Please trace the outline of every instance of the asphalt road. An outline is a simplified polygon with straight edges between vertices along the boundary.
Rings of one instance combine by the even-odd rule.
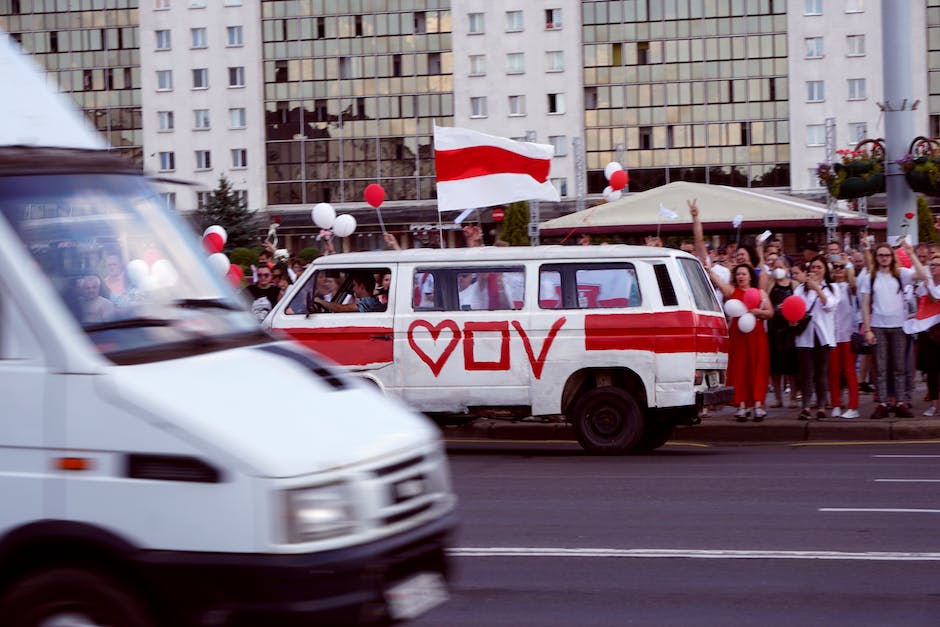
[[[833,446],[667,446],[649,455],[608,458],[586,456],[575,444],[458,442],[449,445],[455,487],[460,499],[461,528],[453,552],[457,572],[451,600],[413,624],[458,626],[503,625],[805,625],[940,626],[940,444],[896,444]]]

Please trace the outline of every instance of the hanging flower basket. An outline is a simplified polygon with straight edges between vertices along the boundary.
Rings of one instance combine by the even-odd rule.
[[[841,199],[854,199],[885,192],[884,163],[885,150],[883,140],[863,140],[853,149],[844,149],[835,151],[841,160],[834,163],[820,163],[817,169],[817,176],[820,182],[827,187],[831,196]]]
[[[940,196],[940,141],[923,137],[917,137],[913,141],[906,156],[898,162],[911,189],[916,192],[932,196]]]

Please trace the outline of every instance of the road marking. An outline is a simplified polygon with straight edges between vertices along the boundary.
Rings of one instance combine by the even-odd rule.
[[[939,439],[926,439],[924,440],[881,440],[859,441],[823,441],[797,442],[788,444],[788,446],[795,447],[813,447],[836,446],[859,446],[882,445],[932,444],[940,443]],[[918,457],[915,455],[873,455],[873,457]],[[936,456],[926,455],[922,457],[938,457]]]
[[[940,561],[940,552],[852,552],[830,551],[744,550],[649,549],[562,548],[483,547],[462,547],[450,549],[448,554],[458,557],[591,557],[614,558],[686,558],[709,559],[784,559],[829,560],[906,561]]]
[[[878,482],[905,483],[940,483],[940,479],[876,479],[873,481]]]
[[[931,455],[929,454],[925,455],[903,454],[882,454],[880,455],[873,455],[872,458],[940,458],[940,455]]]
[[[534,440],[512,439],[482,438],[461,438],[445,438],[444,442],[449,444],[470,443],[527,444],[570,444],[577,445],[576,440]],[[703,448],[711,448],[712,445],[705,443],[678,441],[667,441],[663,446],[681,446]]]
[[[819,512],[862,512],[885,513],[940,513],[940,509],[919,509],[897,508],[819,508]]]

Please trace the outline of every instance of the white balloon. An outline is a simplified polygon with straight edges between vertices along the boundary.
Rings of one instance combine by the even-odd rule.
[[[315,224],[322,229],[328,229],[332,227],[337,217],[334,207],[328,203],[318,203],[313,207],[311,215]]]
[[[606,202],[613,202],[620,199],[622,196],[622,192],[619,190],[613,190],[608,187],[607,189],[611,190],[603,195]]]
[[[158,287],[170,287],[176,284],[178,279],[178,273],[170,260],[160,259],[154,263],[151,271]]]
[[[615,162],[611,162],[606,165],[604,172],[606,179],[609,181],[614,172],[615,172],[623,169],[620,163]]]
[[[756,322],[756,318],[751,312],[745,312],[738,320],[738,328],[741,332],[745,333],[749,333],[755,328]]]
[[[222,239],[224,245],[227,241],[227,232],[222,226],[216,225],[211,226],[207,227],[203,234],[203,238],[210,233],[215,233],[219,234]]]
[[[345,237],[350,235],[355,231],[357,224],[355,218],[349,214],[344,214],[336,217],[335,221],[333,224],[333,234],[338,237]]]
[[[146,261],[138,258],[130,261],[127,265],[127,273],[133,282],[140,284],[143,282],[144,278],[148,276],[150,272],[150,268]]]
[[[208,256],[208,261],[211,268],[220,276],[225,276],[229,270],[231,265],[228,256],[223,253],[215,253]]]
[[[732,318],[744,315],[747,311],[745,304],[740,299],[730,299],[724,303],[724,310],[727,315]]]

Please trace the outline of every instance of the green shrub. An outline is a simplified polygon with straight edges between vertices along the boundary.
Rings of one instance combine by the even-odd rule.
[[[321,250],[315,247],[308,247],[301,250],[297,255],[305,264],[308,264],[315,259],[322,255]]]

